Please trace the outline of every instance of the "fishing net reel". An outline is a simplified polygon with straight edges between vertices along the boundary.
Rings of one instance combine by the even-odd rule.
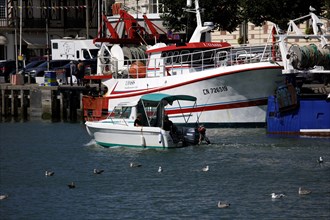
[[[319,49],[315,44],[312,44],[304,46],[301,47],[297,45],[292,45],[289,49],[287,57],[292,66],[296,69],[301,70],[306,70],[315,68],[315,66],[322,66],[325,70],[329,70],[330,68],[330,45],[326,45],[322,48]]]

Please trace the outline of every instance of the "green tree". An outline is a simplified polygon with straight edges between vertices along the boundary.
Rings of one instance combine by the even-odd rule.
[[[271,0],[240,0],[240,4],[242,9],[242,16],[248,21],[258,26],[262,25],[266,21],[270,21],[278,25],[282,29],[287,29],[288,21],[308,14],[310,12],[309,7],[311,6],[317,10],[313,13],[320,14],[322,13],[321,7],[324,6],[325,2],[330,0],[279,0],[275,1]]]
[[[202,10],[201,12],[202,22],[209,21],[214,22],[215,28],[218,30],[225,30],[231,32],[235,30],[237,26],[241,23],[242,19],[238,2],[238,0],[207,0],[203,1],[199,1],[199,5]],[[188,12],[183,8],[186,8],[186,0],[163,0],[162,2],[164,5],[164,13],[162,17],[164,25],[175,31],[179,31],[186,30],[191,33],[194,29],[196,25],[195,14]],[[194,3],[191,9],[194,9]]]
[[[321,8],[323,12],[323,13],[322,15],[327,18],[330,19],[330,0],[325,0],[324,6]]]
[[[315,13],[330,18],[330,0],[260,0],[199,0],[200,7],[204,9],[202,15],[202,21],[213,21],[217,30],[224,30],[232,32],[244,21],[251,22],[257,26],[261,26],[266,21],[270,21],[278,25],[283,29],[287,29],[287,24],[290,19],[294,19],[310,13],[309,8],[311,6],[316,9]],[[186,12],[182,9],[186,7],[186,0],[162,0],[165,7],[163,16],[162,17],[166,26],[176,31],[183,30],[187,30],[187,26],[191,28],[187,31],[194,29],[196,23],[194,14]]]

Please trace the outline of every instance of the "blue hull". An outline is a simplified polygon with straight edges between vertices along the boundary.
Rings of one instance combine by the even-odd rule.
[[[318,97],[313,97],[299,98],[295,101],[290,97],[285,101],[279,100],[278,96],[271,96],[268,98],[267,121],[267,132],[271,134],[284,134],[307,135],[313,135],[330,136],[330,100],[326,100],[326,97],[322,96]]]

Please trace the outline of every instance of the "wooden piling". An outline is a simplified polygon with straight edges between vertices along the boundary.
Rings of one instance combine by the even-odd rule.
[[[67,85],[65,86],[40,86],[36,84],[18,85],[13,85],[6,83],[8,84],[0,84],[0,94],[1,98],[0,105],[0,121],[13,119],[16,120],[29,120],[38,119],[56,121],[61,121],[78,122],[83,120],[82,109],[82,96],[87,93],[94,87],[72,86]]]

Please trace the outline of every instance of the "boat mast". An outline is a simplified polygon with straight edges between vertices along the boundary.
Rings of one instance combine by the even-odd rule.
[[[203,26],[202,25],[201,15],[200,12],[201,8],[199,6],[199,1],[197,0],[195,0],[195,9],[189,9],[190,6],[191,8],[191,0],[187,0],[187,5],[188,9],[185,9],[185,11],[194,13],[196,14],[196,18],[197,26],[189,42],[189,43],[196,42],[201,42],[201,40],[202,34],[208,32],[214,28],[214,26],[212,22],[208,22],[204,23],[207,25]],[[209,35],[206,39],[206,41],[210,41],[210,37]]]

